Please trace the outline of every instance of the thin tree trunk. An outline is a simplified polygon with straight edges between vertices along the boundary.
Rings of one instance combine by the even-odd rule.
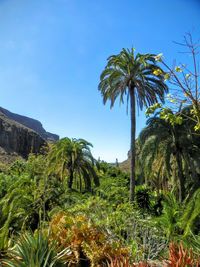
[[[130,90],[130,100],[131,106],[130,104],[131,112],[131,146],[130,150],[131,156],[130,176],[130,202],[132,202],[134,201],[135,193],[135,137],[136,127],[135,110],[135,96],[134,87],[132,87],[128,90]]]
[[[185,177],[183,173],[183,167],[182,163],[181,154],[180,150],[181,148],[179,144],[179,138],[174,128],[172,132],[173,137],[173,141],[175,146],[175,157],[177,165],[177,171],[179,183],[179,201],[182,202],[185,196]]]
[[[71,189],[72,189],[73,179],[73,170],[70,170],[69,178],[68,183],[68,188]]]
[[[45,208],[46,197],[47,183],[47,178],[45,174],[44,176],[44,184],[43,199],[43,219],[45,222],[46,218],[46,206]]]
[[[183,173],[183,169],[181,157],[179,152],[177,150],[176,155],[177,169],[178,173],[179,185],[179,201],[182,202],[185,196],[185,178]]]
[[[79,177],[79,189],[81,193],[82,191],[82,185],[81,174]]]

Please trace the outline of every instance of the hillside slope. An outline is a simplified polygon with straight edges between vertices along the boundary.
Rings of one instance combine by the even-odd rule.
[[[38,153],[42,147],[46,144],[46,142],[39,134],[25,126],[15,121],[10,119],[1,112],[0,113],[0,145],[1,149],[0,151],[3,151],[4,157],[7,152],[7,156],[15,154],[19,155],[25,158],[27,157],[29,153]]]
[[[0,113],[4,114],[7,118],[20,124],[31,129],[40,135],[44,140],[49,141],[56,141],[60,138],[59,137],[58,135],[47,132],[43,127],[40,121],[34,119],[21,115],[13,113],[8,110],[4,109],[5,108],[0,107]]]

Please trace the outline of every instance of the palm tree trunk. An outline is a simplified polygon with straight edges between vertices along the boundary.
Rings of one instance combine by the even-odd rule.
[[[183,173],[183,169],[181,157],[180,153],[177,150],[176,155],[177,169],[178,173],[179,185],[179,201],[182,202],[185,196],[185,178]]]
[[[173,127],[172,136],[173,136],[173,140],[175,147],[175,156],[177,167],[177,171],[179,183],[179,201],[182,202],[185,196],[185,177],[183,173],[183,168],[181,156],[181,148],[179,142],[179,138],[176,133],[176,132]]]
[[[68,183],[68,188],[71,189],[72,189],[73,179],[74,178],[73,175],[73,170],[70,170],[69,178]]]
[[[45,207],[46,201],[46,197],[47,183],[47,178],[45,174],[44,177],[44,184],[43,199],[43,219],[45,222],[46,218],[46,205]]]
[[[130,175],[130,202],[132,202],[134,201],[135,193],[135,137],[136,127],[135,110],[135,96],[134,87],[130,87],[129,89],[130,95],[130,100],[131,106],[130,104],[131,112],[131,146],[130,150],[131,158]]]

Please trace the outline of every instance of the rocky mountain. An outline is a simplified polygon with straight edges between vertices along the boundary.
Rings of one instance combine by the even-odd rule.
[[[29,153],[36,153],[40,152],[41,148],[49,141],[55,141],[59,139],[59,136],[51,133],[46,132],[41,123],[37,120],[16,114],[13,113],[5,109],[0,108],[0,160],[6,161],[10,161],[10,158],[14,158],[18,155],[26,159]]]
[[[58,135],[47,132],[43,127],[40,121],[24,116],[17,114],[11,112],[1,107],[0,108],[0,113],[2,113],[8,118],[31,129],[40,135],[44,140],[49,141],[56,141],[60,138],[59,137]]]

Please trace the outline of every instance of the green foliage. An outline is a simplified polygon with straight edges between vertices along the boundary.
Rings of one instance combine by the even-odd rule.
[[[198,80],[199,76],[196,70],[196,49],[191,39],[186,40],[186,46],[193,49],[191,53],[194,63],[194,72],[189,72],[183,64],[172,69],[167,66],[163,60],[162,54],[136,54],[134,49],[123,49],[119,54],[110,56],[100,78],[99,89],[102,95],[104,104],[109,101],[112,108],[118,98],[120,104],[127,100],[127,111],[130,99],[132,128],[131,143],[131,164],[135,167],[131,171],[131,182],[129,186],[129,177],[116,166],[93,158],[91,151],[92,145],[84,139],[64,138],[49,146],[43,155],[30,155],[27,161],[19,159],[10,165],[0,164],[0,258],[4,258],[2,266],[21,267],[80,266],[84,263],[93,267],[106,265],[117,266],[130,265],[131,259],[135,262],[166,258],[170,243],[170,266],[184,266],[184,262],[192,264],[191,258],[200,254],[200,141],[198,132],[200,128],[200,113]],[[135,105],[136,101],[139,108],[148,107],[146,114],[149,118],[145,129],[141,132],[137,141],[135,141]],[[170,108],[162,105],[165,100],[164,95],[168,90],[165,80],[181,89],[184,95],[179,98],[168,94],[167,99],[170,103]],[[135,201],[133,201],[134,186],[136,180]],[[160,63],[165,66],[166,71],[161,70]],[[144,264],[137,263],[133,266],[148,266]],[[129,189],[131,194],[129,203]],[[133,164],[136,157],[136,166]],[[174,106],[178,111],[174,112]]]
[[[179,121],[179,115],[173,114],[170,110],[170,114],[178,120],[173,123],[160,116],[160,112],[147,120],[147,125],[140,134],[138,139],[140,146],[139,160],[144,167],[143,170],[146,182],[148,177],[152,184],[152,179],[156,179],[155,184],[158,189],[176,188],[179,193],[179,198],[180,200],[186,197],[186,188],[191,189],[191,183],[194,183],[198,181],[197,169],[194,164],[200,164],[199,158],[200,146],[199,139],[193,135],[191,121],[187,119],[188,110],[183,110],[181,114],[185,114],[186,118],[181,117],[181,121]],[[189,183],[192,179],[193,181]]]
[[[200,232],[200,226],[199,222],[200,220],[200,189],[197,189],[196,191],[191,198],[188,203],[186,203],[183,215],[181,219],[181,225],[184,230],[184,235],[189,235],[192,233],[199,234]]]
[[[0,173],[0,199],[5,196],[8,191],[9,188],[18,178],[15,176],[8,175],[4,173]]]
[[[16,160],[15,162],[10,165],[7,171],[10,175],[16,176],[20,176],[21,174],[25,172],[27,164],[25,161],[21,160]],[[30,158],[32,156],[29,156],[29,160]]]
[[[9,224],[9,228],[13,231],[19,231],[26,223],[30,222],[31,217],[36,215],[35,212],[39,213],[40,205],[40,200],[39,191],[35,182],[35,181],[30,179],[28,175],[24,175],[19,178],[9,187],[8,192],[0,201],[0,207],[2,215],[0,221],[1,224]],[[8,223],[7,218],[10,218]]]
[[[167,108],[163,108],[160,113],[160,118],[163,119],[171,124],[172,126],[177,125],[181,125],[183,123],[183,119],[182,115],[174,114],[171,109]]]
[[[153,73],[156,69],[162,72],[162,70],[156,63],[155,59],[155,55],[151,54],[135,54],[135,49],[124,49],[117,55],[113,55],[108,58],[108,62],[106,68],[102,73],[100,78],[99,89],[101,92],[103,97],[104,103],[108,100],[112,101],[111,102],[111,108],[119,95],[120,102],[124,103],[124,98],[128,92],[128,96],[129,94],[128,90],[132,87],[137,90],[138,104],[142,110],[143,105],[148,106],[156,103],[159,98],[163,101],[164,99],[164,92],[168,90],[167,87],[162,80],[162,77]]]
[[[151,207],[150,200],[150,196],[149,189],[147,188],[141,188],[139,191],[137,188],[136,197],[136,201],[139,208],[145,211],[146,209],[146,211],[150,211]]]
[[[55,175],[62,181],[67,177],[68,179],[68,188],[71,189],[73,184],[75,184],[75,188],[77,188],[81,191],[85,190],[90,192],[92,185],[92,180],[95,186],[99,186],[99,180],[95,170],[94,165],[95,161],[92,155],[90,150],[91,144],[85,140],[81,139],[77,139],[63,138],[56,143],[51,146],[47,159],[48,163],[48,173]],[[83,189],[82,180],[85,186]]]
[[[162,200],[162,194],[154,191],[150,187],[144,186],[138,186],[136,189],[136,202],[132,205],[128,204],[128,176],[113,165],[103,162],[99,162],[98,171],[100,182],[100,186],[92,192],[82,193],[76,190],[69,190],[65,182],[58,179],[53,175],[49,176],[44,173],[49,171],[43,167],[45,157],[36,157],[32,155],[27,162],[23,162],[23,170],[19,171],[19,167],[18,163],[14,164],[9,170],[10,175],[1,173],[2,195],[2,199],[0,202],[0,210],[2,215],[0,218],[1,229],[0,230],[0,237],[1,253],[5,253],[16,239],[13,241],[12,237],[25,230],[30,228],[34,230],[39,227],[49,225],[44,220],[49,219],[57,213],[65,210],[75,217],[78,216],[84,216],[105,233],[109,233],[110,238],[129,248],[131,257],[136,261],[157,258],[162,255],[166,255],[166,249],[167,245],[170,240],[182,240],[186,246],[192,244],[195,252],[199,251],[198,242],[198,194],[194,195],[194,199],[186,203],[181,207],[172,194]],[[87,253],[92,257],[91,247],[87,247]],[[187,219],[188,225],[183,224]]]
[[[6,266],[15,267],[51,267],[55,266],[59,267],[66,266],[58,258],[56,248],[54,242],[49,242],[48,236],[41,232],[42,231],[38,231],[33,234],[28,232],[24,233],[17,239],[16,244],[13,248],[9,249],[7,253],[7,259],[3,260],[3,264]]]
[[[135,202],[131,204],[128,202],[129,194],[129,176],[113,164],[99,161],[92,165],[92,157],[89,161],[98,178],[100,185],[89,191],[83,190],[76,186],[77,174],[85,181],[84,173],[78,172],[80,165],[78,150],[74,149],[73,161],[67,166],[74,166],[73,188],[69,189],[66,182],[69,178],[70,172],[66,165],[64,171],[63,179],[59,179],[59,171],[62,166],[59,155],[56,159],[52,149],[47,155],[30,155],[27,161],[16,161],[0,174],[0,257],[4,258],[5,266],[64,266],[63,262],[77,264],[82,258],[96,267],[96,263],[105,264],[111,258],[123,254],[135,262],[157,259],[161,257],[167,258],[167,246],[172,241],[182,241],[185,247],[192,247],[196,256],[200,253],[199,224],[200,197],[199,189],[194,193],[194,189],[198,187],[199,140],[189,131],[192,127],[189,121],[184,119],[183,124],[171,124],[162,118],[149,118],[149,125],[144,130],[136,144],[138,157],[137,168],[140,176],[145,175],[141,181],[146,181],[145,185],[136,186],[136,195]],[[183,173],[187,177],[185,187],[190,189],[184,202],[179,203],[174,192],[176,192],[175,182],[171,176],[176,174],[177,165],[174,160],[173,135],[169,135],[170,131],[177,134],[182,153]],[[52,234],[51,238],[46,234],[49,230],[49,220],[54,225],[58,235]],[[66,152],[67,146],[60,145],[57,154]],[[183,129],[188,131],[188,136],[181,135]],[[170,188],[174,190],[172,194],[166,193]],[[59,228],[60,223],[63,224],[63,219],[67,223]],[[68,165],[70,157],[64,161]],[[56,225],[55,217],[60,218]],[[35,234],[26,231],[31,229]],[[53,167],[59,170],[53,171]],[[95,177],[90,177],[91,181]],[[187,110],[183,112],[191,112]]]
[[[113,167],[108,169],[107,173],[104,174],[100,176],[100,185],[96,191],[96,194],[100,196],[102,198],[107,200],[112,204],[116,205],[120,203],[127,202],[129,193],[128,192],[128,178],[127,174],[123,173],[118,169]]]
[[[163,195],[160,193],[154,191],[153,192],[151,188],[145,185],[143,186],[137,186],[136,191],[136,201],[137,207],[143,214],[145,213],[149,215],[155,216],[159,216],[162,214],[163,208],[162,199],[163,201]]]
[[[26,172],[29,174],[30,178],[34,179],[38,179],[42,176],[46,174],[47,168],[47,161],[46,156],[42,155],[38,155],[30,154],[27,162],[26,163]]]
[[[145,113],[147,117],[155,113],[155,110],[156,112],[158,108],[159,110],[162,106],[162,104],[158,103],[156,103],[148,107],[146,111],[145,112]]]
[[[163,212],[161,216],[156,219],[157,224],[162,228],[165,233],[168,240],[172,240],[179,234],[181,234],[181,230],[179,226],[181,216],[182,212],[181,206],[179,202],[176,199],[173,194],[168,193],[165,197],[163,203]]]
[[[189,248],[193,247],[193,252],[198,256],[200,252],[199,226],[198,224],[200,215],[198,206],[199,202],[198,200],[199,190],[194,194],[194,195],[189,202],[184,202],[180,204],[176,199],[174,195],[169,193],[164,197],[162,202],[163,208],[161,216],[157,217],[153,219],[154,225],[157,229],[157,227],[161,229],[166,237],[166,240],[176,242],[183,242],[184,246]]]
[[[161,230],[161,228],[153,228],[154,224],[150,217],[146,217],[135,207],[127,202],[116,205],[114,205],[114,201],[112,206],[110,201],[103,200],[99,198],[94,197],[67,210],[75,216],[86,216],[96,225],[105,231],[111,234],[112,238],[118,240],[123,244],[129,248],[132,256],[134,260],[145,259],[153,259],[162,254],[166,247],[166,240],[164,236],[164,231]]]

